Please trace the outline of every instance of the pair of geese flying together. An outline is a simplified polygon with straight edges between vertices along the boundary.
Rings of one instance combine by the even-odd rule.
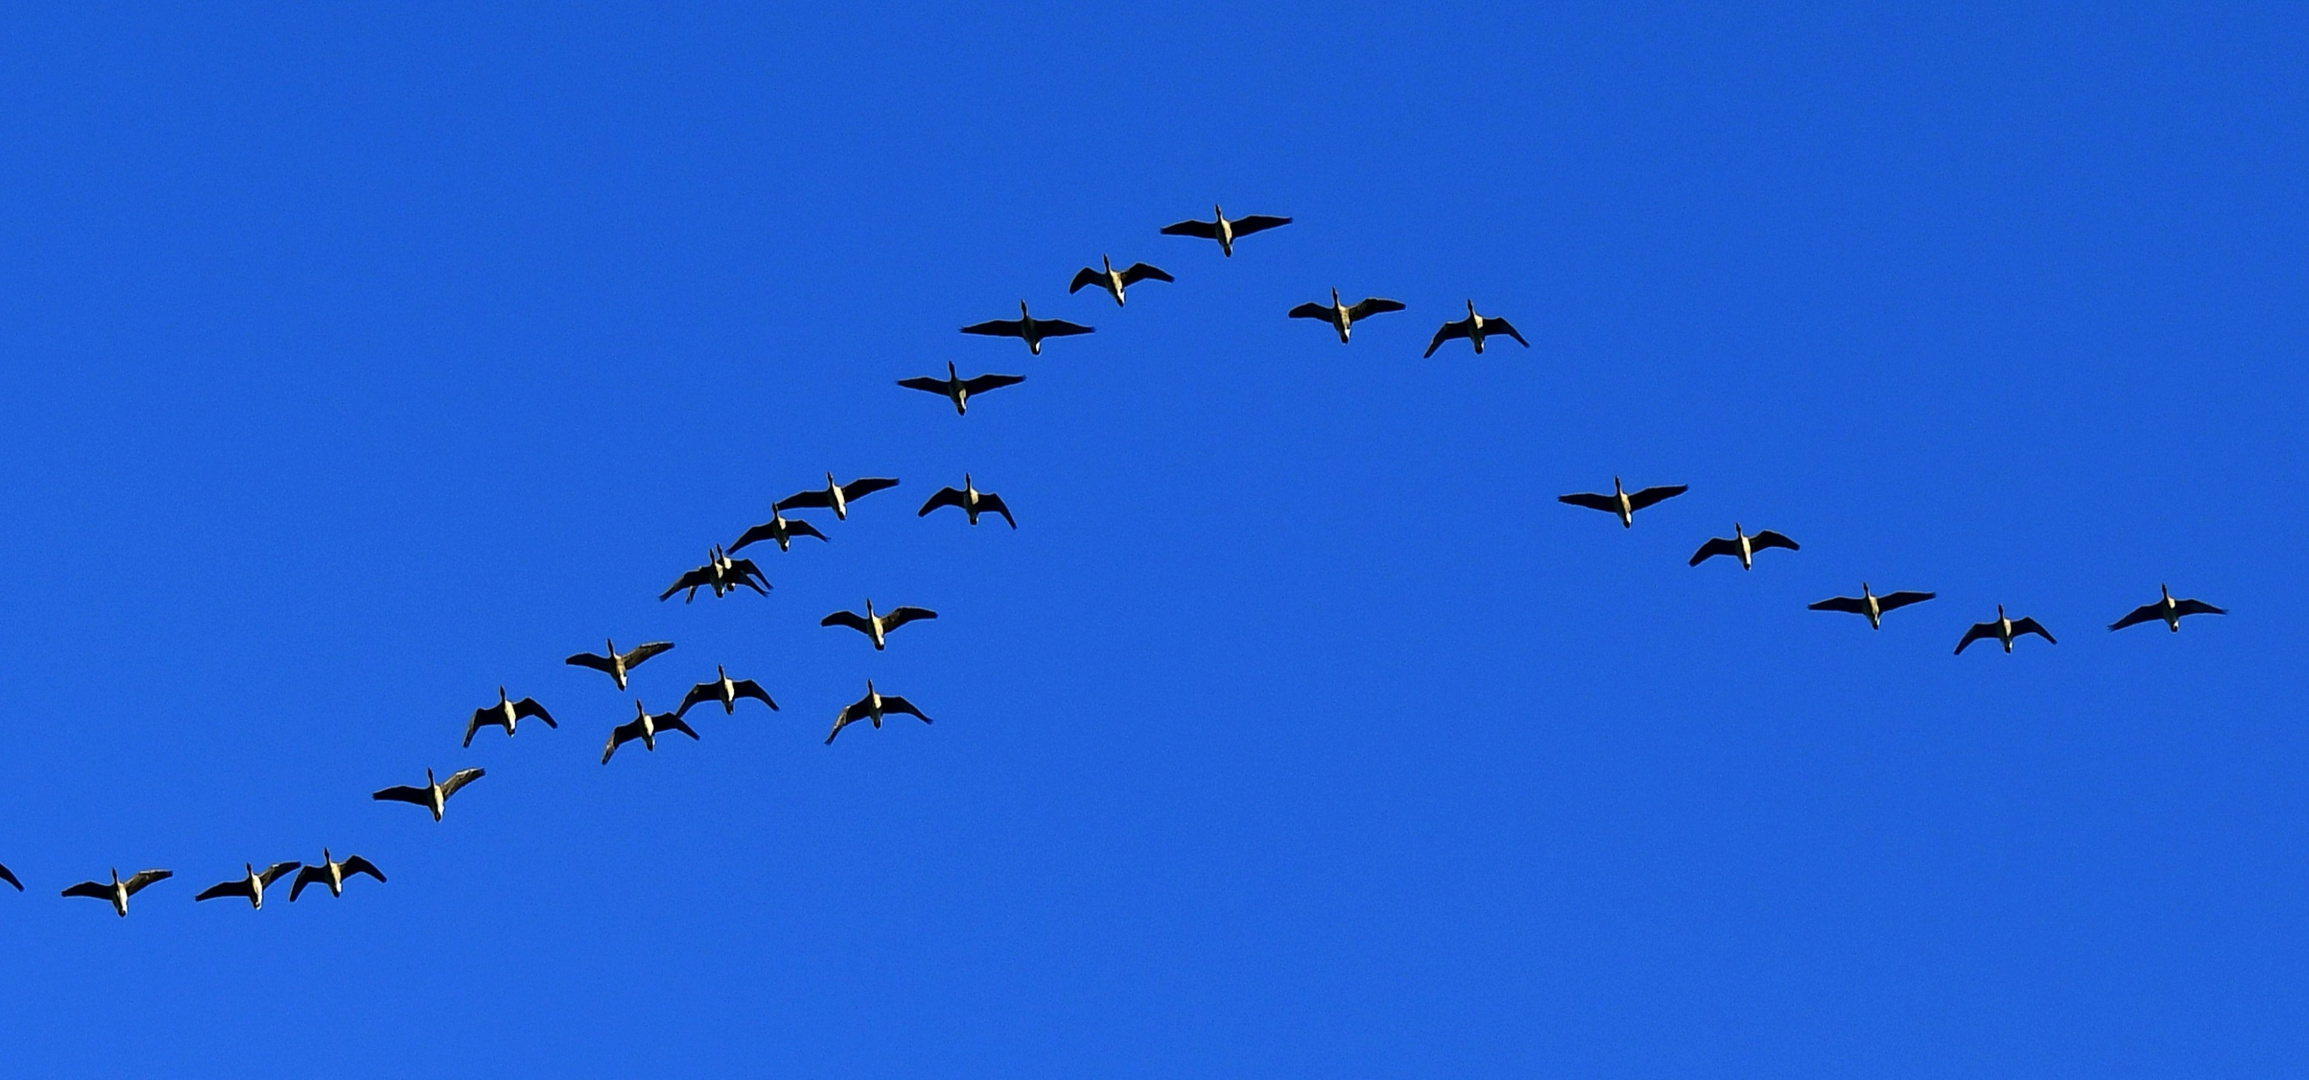
[[[1865,581],[1860,597],[1834,597],[1810,604],[1807,609],[1860,614],[1868,618],[1872,629],[1880,629],[1883,614],[1892,610],[1934,599],[1935,592],[1901,591],[1879,596],[1873,594]],[[2046,641],[2057,644],[2052,636],[2032,618],[2014,620],[2007,618],[2003,607],[1999,604],[1997,620],[1972,625],[1954,650],[1959,655],[1975,641],[1992,638],[2000,641],[2006,653],[2011,653],[2013,642],[2019,635],[2032,634],[2042,636]]]
[[[1558,502],[1614,514],[1625,528],[1632,528],[1633,517],[1636,512],[1687,492],[1688,485],[1654,486],[1631,493],[1625,491],[1620,478],[1615,476],[1613,493],[1577,493],[1558,496]],[[1735,522],[1734,536],[1712,538],[1701,545],[1688,562],[1695,567],[1713,557],[1728,556],[1736,558],[1743,569],[1751,569],[1756,551],[1776,548],[1800,551],[1800,545],[1785,535],[1771,530],[1762,530],[1755,534],[1746,534],[1742,524]]]
[[[1330,305],[1308,301],[1289,310],[1288,317],[1323,321],[1334,328],[1342,344],[1349,343],[1353,323],[1373,315],[1405,310],[1405,305],[1392,299],[1368,297],[1352,305],[1345,305],[1333,288]],[[1505,318],[1481,316],[1471,300],[1467,300],[1467,318],[1442,324],[1422,356],[1429,359],[1447,341],[1464,338],[1469,341],[1476,355],[1483,354],[1486,339],[1491,336],[1505,336],[1528,348],[1529,344]]]
[[[685,715],[693,706],[710,701],[721,704],[727,715],[734,715],[736,702],[743,699],[759,700],[775,712],[780,707],[756,681],[731,679],[723,666],[717,665],[717,679],[692,686],[676,711],[653,714],[637,699],[635,719],[612,729],[601,760],[607,765],[619,747],[639,739],[647,751],[654,752],[656,740],[661,733],[676,732],[687,735],[694,740],[700,739],[698,733],[686,724]]]
[[[698,588],[708,588],[717,599],[742,587],[751,588],[764,597],[771,587],[756,563],[749,559],[731,557],[721,546],[715,545],[709,551],[709,563],[685,572],[660,595],[661,602],[670,598],[673,594],[686,590],[685,603],[693,601]]]
[[[293,903],[309,885],[320,884],[327,886],[332,896],[341,896],[345,882],[353,875],[366,874],[382,883],[387,879],[370,861],[356,854],[337,861],[325,847],[323,863],[306,865],[296,861],[277,862],[260,872],[244,862],[245,877],[216,884],[196,895],[196,901],[233,897],[247,899],[254,909],[261,909],[266,890],[281,877],[292,871],[297,872],[291,886],[290,899]],[[120,914],[125,915],[125,898],[115,904]],[[102,883],[88,883],[102,888]]]

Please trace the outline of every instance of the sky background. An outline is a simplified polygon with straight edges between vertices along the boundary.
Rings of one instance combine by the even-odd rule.
[[[2309,1058],[2309,734],[2302,729],[2309,381],[2309,14],[2290,6],[1575,7],[1032,5],[975,10],[252,5],[180,20],[129,7],[13,14],[0,54],[0,853],[30,891],[0,893],[0,1038],[11,1074],[230,1075],[330,1061],[331,1074],[942,1076],[2271,1076]],[[816,541],[750,549],[776,591],[661,605],[662,586],[825,473],[902,477]],[[636,697],[662,710],[718,664],[765,684],[785,710],[691,713],[703,738],[597,759]],[[189,896],[253,863],[320,855],[364,853],[392,879],[254,911]],[[1027,350],[954,332],[1024,300],[1098,333]],[[968,414],[891,384],[946,364],[1027,375]],[[1297,219],[1236,249],[1156,233],[1213,205]],[[937,718],[819,740],[869,676]],[[881,652],[818,617],[867,599],[937,608]],[[1692,486],[1623,529],[1553,497],[1611,484]],[[1014,506],[1019,530],[912,511],[967,470]],[[489,769],[440,822],[367,792],[468,765]],[[1410,305],[1336,337],[1282,313],[1333,288]],[[1940,594],[1883,625],[1803,607],[1862,582]],[[122,919],[57,890],[112,868],[173,867]],[[1795,536],[1804,550],[1686,568],[1692,549],[1738,522]],[[1065,283],[1103,253],[1172,271],[1115,305]],[[1418,353],[1469,298],[1532,341]],[[2108,634],[2163,582],[2235,613]],[[501,683],[563,721],[457,741]],[[563,655],[672,639],[624,694]],[[2061,639],[1948,654],[1997,603]]]

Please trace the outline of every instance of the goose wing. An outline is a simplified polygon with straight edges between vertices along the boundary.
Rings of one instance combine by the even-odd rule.
[[[322,866],[308,865],[300,869],[293,880],[290,895],[291,902],[295,902],[307,885],[327,881],[327,871]]]
[[[165,869],[147,869],[138,872],[122,883],[128,893],[133,894],[150,885],[173,876],[173,871]]]
[[[344,875],[365,874],[382,883],[388,880],[375,865],[358,854],[346,857],[339,864]]]
[[[567,657],[564,661],[566,665],[589,668],[607,673],[614,673],[615,664],[611,658],[596,654],[582,653]]]
[[[949,385],[947,380],[933,377],[916,377],[897,380],[897,385],[943,396],[948,393]]]
[[[754,588],[756,592],[765,595],[770,586],[758,565],[749,559],[733,559],[729,565],[729,569],[737,578],[740,583]]]
[[[667,600],[674,594],[683,590],[710,586],[712,582],[711,571],[703,566],[684,573],[660,595],[661,601]]]
[[[1018,337],[1022,336],[1023,322],[1019,320],[997,319],[969,325],[961,328],[961,333],[990,336],[1003,336]]]
[[[1133,264],[1121,272],[1122,283],[1126,286],[1145,280],[1153,280],[1165,282],[1175,282],[1175,278],[1170,274],[1150,264],[1140,262]]]
[[[1105,276],[1103,272],[1095,268],[1083,267],[1073,278],[1068,290],[1069,295],[1075,293],[1085,287],[1100,284]]]
[[[1013,530],[1017,528],[1015,520],[1003,500],[996,494],[989,492],[980,492],[980,503],[983,510],[990,510],[1000,514]]]
[[[1365,299],[1351,306],[1347,309],[1350,320],[1359,320],[1372,315],[1406,310],[1406,305],[1391,299],[1373,297]]]
[[[1231,221],[1232,230],[1236,237],[1240,237],[1290,224],[1293,219],[1289,217],[1282,217],[1263,215],[1251,215]]]
[[[605,746],[602,762],[605,766],[610,761],[616,749],[625,743],[642,737],[642,725],[639,719],[614,727]]]
[[[1333,308],[1320,303],[1308,302],[1296,306],[1289,310],[1287,317],[1294,318],[1315,319],[1329,322]],[[1352,308],[1349,313],[1352,317]]]
[[[1737,556],[1740,551],[1735,540],[1728,538],[1712,538],[1699,547],[1689,561],[1689,565],[1696,567],[1709,558],[1720,556]]]
[[[984,374],[962,382],[964,390],[971,395],[979,395],[996,389],[1018,384],[1025,381],[1023,376],[999,374]]]
[[[443,799],[446,800],[472,781],[482,778],[485,774],[485,770],[478,768],[467,768],[452,774],[447,780],[442,782]]]
[[[654,721],[660,732],[675,731],[685,734],[695,740],[699,738],[698,733],[690,727],[686,723],[680,716],[668,713],[655,717]]]
[[[1195,237],[1215,240],[1218,236],[1218,228],[1216,222],[1207,222],[1196,220],[1187,220],[1162,227],[1159,232],[1165,235],[1174,235]]]
[[[280,877],[304,866],[300,861],[291,860],[278,862],[258,873],[258,878],[264,885],[269,886]]]
[[[1616,514],[1620,509],[1614,496],[1598,493],[1573,493],[1558,496],[1558,502],[1566,504]]]
[[[1797,543],[1783,534],[1769,530],[1764,530],[1750,536],[1751,546],[1756,549],[1779,548],[1793,551],[1801,549]]]
[[[751,698],[762,702],[774,711],[780,711],[779,707],[772,697],[754,680],[735,680],[732,684],[734,696],[738,698]]]
[[[14,874],[7,869],[4,865],[0,865],[0,880],[16,888],[20,892],[24,891],[24,887]]]
[[[688,709],[698,704],[719,701],[719,682],[707,682],[696,684],[687,692],[674,712],[676,716],[684,715]]]
[[[558,724],[544,707],[532,697],[526,697],[513,703],[513,711],[517,718],[534,718],[540,720],[550,728],[557,728]]]
[[[1485,321],[1485,331],[1487,335],[1494,334],[1502,334],[1516,341],[1521,345],[1528,348],[1529,344],[1516,329],[1505,318],[1487,317]]]
[[[901,713],[914,716],[926,723],[932,723],[931,719],[915,707],[905,698],[892,695],[882,695],[884,713]]]
[[[399,801],[427,807],[431,805],[430,791],[427,789],[404,785],[391,787],[373,792],[372,799],[379,801]]]
[[[872,636],[872,630],[870,624],[862,615],[844,610],[826,615],[821,621],[821,627],[844,626]]]
[[[895,478],[866,477],[860,478],[842,486],[842,491],[845,501],[854,501],[876,492],[896,486],[901,482]]]
[[[2108,630],[2115,631],[2142,623],[2161,620],[2163,613],[2161,601],[2140,606],[2110,625]]]
[[[1441,345],[1447,341],[1468,336],[1471,323],[1467,319],[1443,324],[1436,333],[1422,358],[1431,357]]]
[[[194,898],[196,902],[226,897],[253,898],[256,893],[246,878],[221,882],[199,892]]]
[[[2182,616],[2204,614],[2223,615],[2228,614],[2226,610],[2195,599],[2185,599],[2176,602],[2175,608],[2177,614]]]
[[[798,492],[774,503],[772,509],[780,511],[791,509],[823,509],[832,508],[831,494],[823,488]]]
[[[935,611],[918,607],[900,606],[889,611],[882,616],[883,626],[886,633],[913,621],[937,619],[938,615]]]
[[[1859,597],[1840,597],[1829,598],[1806,605],[1810,610],[1866,614],[1868,609],[1865,600]]]
[[[625,666],[629,669],[636,667],[647,660],[674,647],[672,642],[651,642],[639,645],[626,653],[623,659]]]
[[[475,711],[469,723],[462,742],[463,748],[469,748],[474,736],[481,726],[495,726],[502,727],[510,733],[512,729],[498,709],[494,707],[484,707]]]
[[[113,897],[112,888],[107,882],[86,881],[64,888],[59,895],[65,897],[84,897],[110,901]]]
[[[1961,654],[1969,645],[1978,640],[1985,639],[1994,639],[1998,637],[1998,625],[1994,623],[1979,623],[1972,626],[1961,639],[1955,650],[1955,654]]]
[[[946,506],[965,507],[966,498],[963,492],[958,489],[947,487],[941,489],[927,500],[918,513],[918,517],[924,516],[938,508]]]
[[[1628,495],[1629,506],[1631,511],[1643,509],[1684,493],[1688,490],[1688,485],[1673,485],[1646,488]]]
[[[2057,644],[2056,640],[2042,625],[2032,618],[2022,618],[2013,622],[2013,631],[2016,636],[2023,634],[2034,634],[2043,638],[2049,643]]]
[[[808,536],[827,541],[828,537],[807,521],[802,520],[787,521],[787,529],[790,535]]]
[[[1093,327],[1055,319],[1036,319],[1035,324],[1037,336],[1045,338],[1094,333]]]
[[[1933,599],[1937,594],[1933,592],[1903,591],[1888,594],[1877,598],[1879,611],[1888,611]]]

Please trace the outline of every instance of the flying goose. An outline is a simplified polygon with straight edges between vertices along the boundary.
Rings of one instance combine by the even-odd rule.
[[[14,887],[20,892],[24,891],[24,887],[14,874],[9,871],[4,865],[0,865],[0,880]]]
[[[605,747],[602,763],[607,765],[619,745],[638,739],[643,742],[647,751],[654,752],[656,736],[661,732],[674,731],[689,735],[694,741],[699,738],[697,733],[686,724],[678,713],[649,714],[641,702],[637,700],[637,719],[614,728]]]
[[[1230,257],[1233,242],[1240,237],[1292,223],[1293,218],[1261,215],[1253,215],[1231,220],[1226,218],[1221,207],[1214,205],[1214,220],[1209,222],[1194,220],[1181,221],[1159,229],[1162,234],[1195,237],[1216,240],[1220,246],[1223,256]]]
[[[630,669],[657,655],[674,647],[671,642],[654,642],[642,644],[621,655],[615,650],[613,640],[605,639],[605,655],[582,653],[565,658],[565,664],[590,668],[608,673],[621,691],[626,689]]]
[[[494,705],[481,707],[475,710],[464,735],[463,746],[469,748],[476,732],[482,726],[500,726],[511,738],[516,732],[518,721],[527,718],[537,718],[553,729],[559,726],[550,715],[534,698],[526,697],[517,702],[509,700],[505,689],[501,684],[499,702]]]
[[[931,497],[918,512],[918,517],[924,516],[936,509],[945,506],[955,506],[964,509],[970,525],[976,525],[980,514],[988,512],[998,513],[1015,529],[1015,520],[1000,497],[996,494],[975,489],[970,473],[966,473],[964,486],[960,489],[945,487]]]
[[[824,541],[829,539],[806,520],[787,519],[774,506],[772,520],[746,530],[726,551],[732,554],[753,543],[763,540],[774,540],[781,551],[789,550],[791,537],[798,535],[812,536]]]
[[[1882,615],[1887,611],[1936,598],[1936,592],[1896,591],[1880,597],[1871,593],[1868,583],[1864,581],[1862,593],[1860,597],[1832,597],[1808,605],[1809,610],[1855,613],[1867,616],[1872,629],[1880,629]]]
[[[1026,341],[1032,354],[1039,355],[1042,341],[1049,338],[1093,333],[1095,328],[1057,319],[1037,319],[1029,313],[1027,303],[1021,300],[1021,318],[1017,320],[991,320],[962,327],[960,332],[977,335],[1017,337]]]
[[[844,726],[861,719],[868,719],[878,730],[885,715],[904,714],[915,716],[928,725],[933,721],[900,696],[879,694],[869,678],[865,696],[840,710],[825,743],[830,746]]]
[[[110,903],[121,918],[128,914],[130,897],[149,885],[173,876],[173,872],[166,869],[149,869],[137,872],[125,881],[119,878],[116,868],[111,870],[111,882],[85,881],[62,890],[61,895],[65,897],[84,897],[104,900]]]
[[[1371,315],[1405,310],[1405,305],[1392,299],[1378,298],[1366,298],[1351,306],[1342,304],[1335,288],[1331,292],[1331,302],[1328,306],[1314,302],[1303,303],[1289,310],[1288,317],[1322,320],[1330,324],[1336,331],[1342,344],[1348,343],[1352,324]]]
[[[1070,295],[1089,285],[1097,285],[1107,292],[1121,307],[1125,304],[1125,290],[1131,285],[1143,280],[1174,282],[1172,275],[1158,268],[1142,262],[1136,263],[1121,271],[1116,271],[1107,256],[1102,255],[1102,269],[1082,268],[1074,278],[1068,291]]]
[[[709,588],[717,598],[745,586],[765,596],[769,587],[765,576],[751,559],[732,559],[718,544],[709,549],[709,563],[683,573],[660,597],[661,603],[675,593],[686,589],[685,603],[691,602],[698,588]]]
[[[335,860],[325,847],[323,864],[307,864],[300,869],[293,880],[290,897],[291,902],[296,901],[307,885],[317,883],[326,885],[333,897],[341,897],[343,887],[349,875],[366,874],[383,883],[388,879],[371,863],[360,855],[350,855],[344,860]]]
[[[371,798],[378,801],[400,801],[428,808],[437,822],[443,819],[446,801],[464,786],[484,776],[486,772],[480,768],[467,768],[454,773],[445,781],[437,781],[432,769],[428,768],[428,784],[422,787],[408,786],[394,786],[374,792]]]
[[[2058,643],[2034,618],[2011,619],[2007,617],[2001,604],[1997,606],[1997,618],[1993,621],[1974,624],[1961,639],[1954,652],[1959,655],[1974,641],[1984,639],[1998,639],[2008,655],[2013,651],[2013,642],[2020,635],[2033,633],[2044,638],[2049,643]]]
[[[1744,570],[1751,569],[1754,551],[1771,548],[1784,548],[1792,551],[1799,550],[1799,545],[1784,535],[1767,529],[1751,536],[1744,533],[1741,525],[1736,522],[1734,538],[1712,538],[1702,545],[1692,557],[1688,565],[1696,567],[1709,558],[1721,555],[1736,556]]]
[[[866,603],[866,612],[864,616],[845,610],[830,614],[821,620],[821,626],[846,626],[868,635],[877,651],[884,650],[886,634],[911,621],[937,618],[937,612],[922,608],[902,606],[877,615],[869,598]]]
[[[894,478],[860,478],[846,485],[835,484],[832,473],[827,472],[827,485],[824,489],[803,491],[780,500],[773,505],[774,511],[799,508],[833,509],[838,520],[846,520],[847,507],[850,502],[875,492],[896,486],[900,481]]]
[[[2174,600],[2165,585],[2160,584],[2161,600],[2137,608],[2110,626],[2111,632],[2134,625],[2160,619],[2166,622],[2171,632],[2178,633],[2181,618],[2188,615],[2205,614],[2225,615],[2227,610],[2193,599]]]
[[[673,715],[683,717],[690,707],[710,700],[723,705],[726,715],[734,714],[734,706],[739,699],[750,698],[761,701],[774,711],[779,711],[779,706],[758,683],[752,680],[731,680],[722,665],[717,665],[717,680],[697,684],[688,692]]]
[[[1443,324],[1432,340],[1423,357],[1431,357],[1444,341],[1460,338],[1468,339],[1477,355],[1483,354],[1485,337],[1496,334],[1509,337],[1528,349],[1528,343],[1504,318],[1486,317],[1477,314],[1471,299],[1467,303],[1468,318]]]
[[[1023,382],[1024,376],[997,374],[985,374],[966,380],[959,377],[954,364],[950,360],[947,365],[950,374],[944,380],[933,376],[898,380],[898,386],[946,396],[957,410],[958,415],[966,415],[968,399],[972,396]]]
[[[1632,517],[1635,512],[1686,492],[1689,485],[1658,486],[1642,489],[1634,493],[1627,493],[1622,489],[1620,477],[1614,476],[1614,493],[1607,495],[1599,493],[1573,493],[1559,496],[1558,502],[1613,513],[1622,521],[1623,528],[1632,527]]]
[[[285,861],[272,864],[264,872],[255,871],[252,864],[244,863],[245,878],[223,881],[195,895],[196,902],[225,897],[241,897],[249,900],[253,909],[261,909],[265,889],[282,876],[303,866],[300,861]]]

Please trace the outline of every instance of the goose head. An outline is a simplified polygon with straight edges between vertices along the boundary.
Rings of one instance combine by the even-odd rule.
[[[1338,293],[1335,287],[1330,290],[1332,302],[1332,308],[1337,309],[1342,307]]]
[[[975,490],[972,475],[966,471],[965,478],[965,495],[975,495]]]
[[[949,382],[960,382],[954,362],[950,361],[946,363],[949,370]]]

